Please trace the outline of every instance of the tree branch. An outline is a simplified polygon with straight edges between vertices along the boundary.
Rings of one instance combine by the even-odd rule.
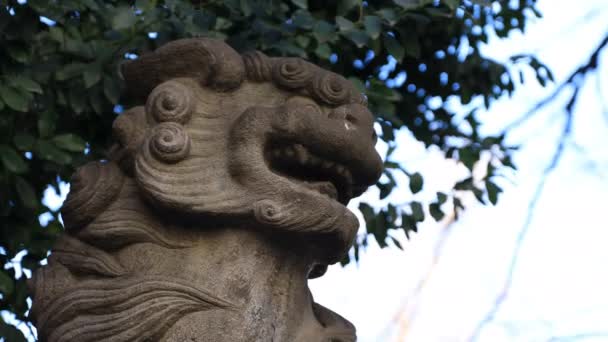
[[[598,60],[600,52],[608,45],[608,35],[607,33],[598,46],[594,50],[586,62],[577,68],[574,72],[569,75],[567,79],[563,82],[548,96],[539,102],[522,116],[506,126],[502,133],[505,134],[516,128],[528,120],[541,109],[553,101],[561,94],[563,90],[570,86],[574,86],[578,90],[580,87],[579,78],[584,76],[588,73],[596,70],[598,66]]]
[[[483,318],[476,326],[468,340],[472,342],[477,340],[483,328],[493,320],[505,301],[512,285],[516,267],[519,261],[519,254],[530,227],[532,221],[535,208],[543,192],[547,179],[552,171],[556,168],[563,154],[566,144],[566,139],[571,135],[573,116],[573,109],[577,99],[580,87],[578,85],[570,100],[565,108],[566,118],[562,132],[560,136],[558,145],[549,164],[544,171],[542,177],[530,202],[527,216],[515,242],[515,246],[508,269],[506,278],[502,288],[490,309]],[[608,44],[608,39],[605,40]]]

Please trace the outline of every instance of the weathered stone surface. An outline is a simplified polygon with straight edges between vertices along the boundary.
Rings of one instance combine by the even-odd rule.
[[[47,265],[37,272],[30,285],[34,294],[33,314],[41,341],[355,341],[355,329],[347,320],[313,302],[306,279],[323,275],[327,265],[337,262],[351,246],[359,223],[345,205],[380,177],[382,162],[374,148],[373,117],[367,109],[364,97],[344,78],[297,58],[270,58],[259,52],[240,55],[222,42],[206,39],[178,40],[124,65],[123,72],[130,93],[143,103],[119,116],[112,127],[116,143],[106,160],[83,165],[73,177],[71,190],[62,211],[66,231],[57,243]]]

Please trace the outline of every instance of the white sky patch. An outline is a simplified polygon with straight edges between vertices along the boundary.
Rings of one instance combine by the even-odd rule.
[[[502,289],[513,251],[515,240],[527,215],[529,202],[544,170],[551,160],[565,117],[563,109],[571,93],[567,92],[508,137],[511,144],[524,144],[514,160],[520,169],[511,177],[515,183],[502,182],[505,190],[496,207],[473,204],[457,223],[451,226],[437,265],[419,295],[413,295],[416,287],[427,275],[433,256],[433,250],[443,229],[430,218],[410,242],[404,241],[405,253],[396,249],[382,250],[372,244],[361,256],[360,265],[332,266],[325,277],[310,282],[316,300],[349,319],[356,325],[360,342],[384,341],[465,342]],[[508,297],[495,319],[483,329],[478,341],[548,341],[553,337],[578,335],[587,337],[575,341],[608,341],[608,275],[605,264],[608,259],[608,232],[605,228],[605,212],[608,183],[607,114],[602,112],[600,101],[608,101],[608,52],[601,55],[600,84],[604,84],[603,99],[599,97],[594,74],[588,77],[577,102],[573,132],[559,166],[549,177],[522,248]],[[493,39],[481,51],[495,60],[507,61],[510,56],[521,53],[534,53],[549,66],[558,82],[564,79],[580,65],[608,31],[608,4],[602,0],[577,1],[575,6],[567,0],[542,0],[538,3],[544,18],[531,22],[525,35],[514,33],[506,40]],[[438,152],[428,151],[404,131],[398,134],[396,157],[409,171],[418,171],[425,175],[425,186],[431,189],[414,197],[420,199],[451,186],[462,169],[445,161]],[[533,73],[525,70],[526,84],[518,87],[512,98],[502,97],[487,113],[479,112],[485,134],[496,133],[527,111],[553,89],[554,84],[544,88],[536,84]],[[390,200],[398,203],[414,199],[405,191]],[[363,199],[383,206],[386,201],[375,201],[378,195],[372,194]],[[402,177],[399,184],[407,186],[407,177]]]

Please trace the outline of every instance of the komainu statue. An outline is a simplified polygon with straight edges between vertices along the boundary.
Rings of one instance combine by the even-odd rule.
[[[364,95],[342,77],[298,58],[271,58],[259,52],[240,54],[221,41],[200,38],[175,41],[123,65],[122,72],[130,95],[141,104],[119,115],[113,125],[114,144],[106,159],[81,166],[71,180],[71,190],[61,212],[66,230],[54,246],[48,265],[37,271],[30,284],[34,299],[31,312],[41,341],[181,341],[276,341],[356,341],[355,328],[346,319],[314,302],[307,284],[308,278],[318,277],[347,253],[356,235],[358,221],[345,205],[377,181],[382,171],[382,162],[374,147],[376,137]]]

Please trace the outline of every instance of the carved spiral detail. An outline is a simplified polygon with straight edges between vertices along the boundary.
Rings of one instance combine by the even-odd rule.
[[[62,216],[67,230],[75,229],[79,228],[93,220],[96,217],[112,203],[118,194],[122,186],[124,180],[124,176],[121,172],[118,166],[114,163],[93,162],[85,165],[78,169],[72,178],[70,184],[71,187],[70,192],[62,208]]]
[[[262,224],[277,225],[284,221],[286,217],[285,211],[275,202],[271,200],[261,200],[253,204],[253,210],[254,216],[257,221]]]
[[[272,76],[272,67],[268,57],[262,53],[257,51],[247,53],[242,56],[245,68],[247,74],[247,78],[251,80],[256,82],[260,82],[269,81]]]
[[[186,158],[190,151],[190,138],[182,125],[172,122],[165,122],[154,127],[149,143],[150,152],[159,160],[168,163],[176,163]]]
[[[285,58],[273,66],[273,77],[275,82],[284,87],[290,89],[295,89],[304,87],[310,83],[314,75],[310,67],[302,60],[298,58]]]
[[[154,89],[148,98],[146,105],[146,111],[151,114],[157,122],[175,122],[184,124],[190,120],[194,107],[194,103],[193,96],[190,89],[181,83],[173,81],[169,81],[162,84]]]
[[[350,90],[345,79],[337,75],[329,73],[319,73],[315,78],[312,92],[317,99],[331,105],[336,105],[345,103],[350,95]]]

